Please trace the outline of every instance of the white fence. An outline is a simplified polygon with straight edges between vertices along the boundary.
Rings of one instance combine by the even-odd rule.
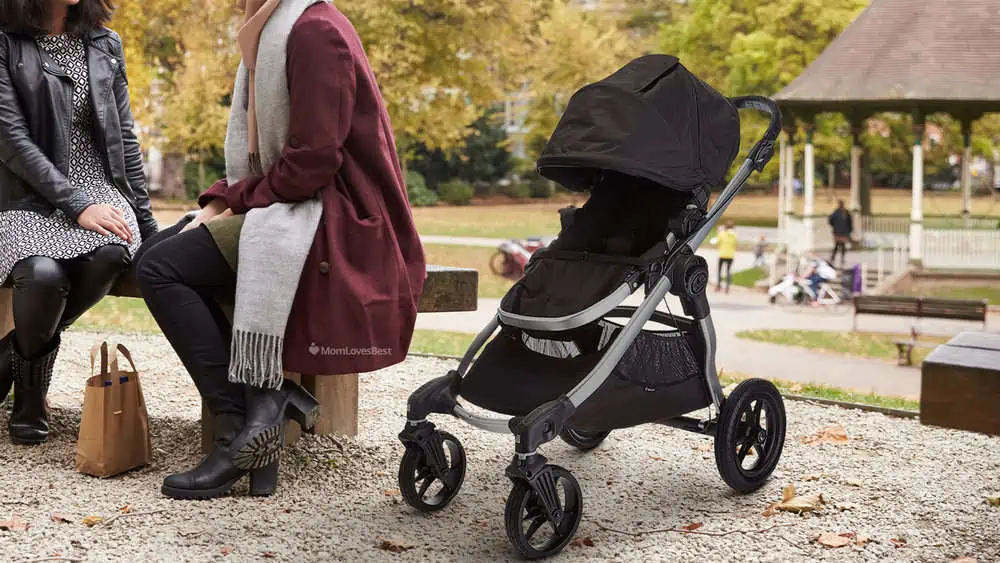
[[[923,263],[925,267],[932,268],[990,270],[1000,269],[1000,230],[949,230],[925,229],[923,236]]]

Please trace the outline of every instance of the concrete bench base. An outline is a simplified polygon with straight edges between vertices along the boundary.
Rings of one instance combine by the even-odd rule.
[[[898,365],[903,366],[913,366],[912,355],[913,348],[936,348],[938,344],[929,342],[914,340],[898,340],[893,343],[897,347],[898,353]]]
[[[323,435],[329,434],[353,436],[358,433],[358,375],[306,375],[289,373],[285,376],[298,381],[319,400],[321,407],[321,417],[312,432]],[[428,266],[427,271],[428,275],[418,310],[423,313],[434,312],[463,312],[476,310],[478,298],[478,272],[474,269]],[[5,335],[14,328],[10,288],[0,288],[0,336]],[[118,297],[141,298],[132,274],[123,275],[110,294]],[[202,429],[203,439],[203,448],[209,448],[213,440],[212,429],[208,423],[207,410],[203,407]],[[297,424],[293,422],[289,424],[287,440],[293,442],[301,432]],[[140,371],[142,358],[138,358]]]

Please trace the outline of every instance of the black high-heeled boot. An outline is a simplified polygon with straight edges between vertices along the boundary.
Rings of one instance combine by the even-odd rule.
[[[227,494],[240,479],[249,473],[250,477],[250,496],[268,496],[276,492],[279,462],[276,460],[271,464],[260,469],[248,472],[235,466],[232,462],[230,449],[232,442],[244,425],[244,418],[238,415],[224,414],[214,417],[215,447],[195,468],[186,472],[168,476],[164,481],[161,490],[164,495],[177,499],[211,499]]]
[[[46,398],[61,340],[57,335],[48,352],[35,359],[24,359],[14,346],[12,366],[14,391],[13,407],[8,424],[10,438],[15,444],[32,445],[46,442],[49,434],[48,413]]]
[[[8,396],[13,383],[13,373],[14,333],[12,330],[9,334],[0,340],[0,405],[4,402]]]
[[[263,389],[246,385],[246,420],[244,428],[234,440],[232,447],[233,463],[238,467],[248,470],[263,468],[277,460],[284,443],[284,424],[287,419],[292,419],[298,422],[303,430],[309,430],[314,426],[319,415],[319,402],[303,388],[293,381],[284,380],[281,390]]]

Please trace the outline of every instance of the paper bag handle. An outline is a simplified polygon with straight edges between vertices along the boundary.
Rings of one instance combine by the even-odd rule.
[[[129,350],[124,345],[119,343],[115,348],[111,350],[111,360],[110,366],[114,372],[119,372],[118,357],[118,353],[125,357],[128,361],[133,373],[137,373],[138,372],[131,354]]]
[[[90,372],[91,376],[94,376],[94,369],[98,352],[100,352],[101,362],[101,370],[99,374],[103,377],[109,375],[108,350],[108,345],[106,341],[93,346],[90,353],[91,361],[91,368]]]

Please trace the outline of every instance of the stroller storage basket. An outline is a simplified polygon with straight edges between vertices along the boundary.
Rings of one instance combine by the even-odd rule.
[[[606,349],[618,336],[622,327],[605,319],[574,332],[571,338],[546,339],[534,337],[528,332],[506,327],[486,346],[461,383],[460,393],[463,398],[480,407],[511,416],[526,415],[540,405],[570,391],[594,368]],[[699,350],[703,347],[695,336],[681,330],[659,331],[643,330],[631,345],[609,378],[589,401],[583,404],[571,420],[573,426],[582,430],[619,428],[667,419],[705,407],[711,402],[702,373]]]

